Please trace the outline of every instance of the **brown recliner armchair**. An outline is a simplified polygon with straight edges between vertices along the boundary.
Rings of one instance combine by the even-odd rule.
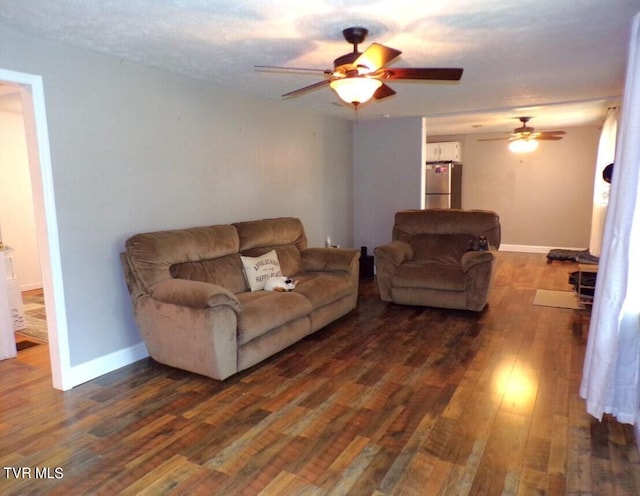
[[[498,214],[492,211],[481,210],[427,209],[396,212],[391,242],[375,248],[374,253],[378,290],[382,300],[400,304],[480,311],[486,306],[493,276],[496,254],[500,244],[501,232]]]

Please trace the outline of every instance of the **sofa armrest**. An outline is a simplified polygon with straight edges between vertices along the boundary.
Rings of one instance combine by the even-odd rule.
[[[492,263],[495,258],[496,254],[496,250],[492,250],[478,251],[469,251],[464,253],[461,259],[461,264],[463,272],[467,272],[475,266],[481,264]]]
[[[223,306],[231,307],[234,311],[239,312],[241,308],[239,301],[231,292],[221,286],[199,281],[194,281],[183,279],[168,279],[155,284],[150,291],[150,296],[154,299],[164,303],[169,303],[179,306],[202,309]]]
[[[347,272],[351,271],[353,262],[359,259],[360,255],[359,251],[355,249],[343,248],[306,248],[301,253],[303,266],[305,271],[313,272],[322,271],[343,271]]]
[[[403,241],[396,240],[384,245],[379,246],[374,249],[374,256],[380,258],[389,260],[396,266],[411,260],[413,259],[414,253],[411,245]]]
[[[376,276],[379,296],[384,301],[392,301],[391,290],[391,282],[394,274],[398,266],[413,259],[414,255],[413,249],[407,242],[396,240],[374,248]]]

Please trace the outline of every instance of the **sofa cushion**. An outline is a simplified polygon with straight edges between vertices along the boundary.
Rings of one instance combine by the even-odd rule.
[[[239,240],[235,227],[228,225],[201,227],[137,234],[129,238],[126,242],[126,256],[132,272],[146,292],[152,286],[163,280],[171,278],[170,268],[176,264],[212,259],[232,254],[239,253]]]
[[[396,288],[403,287],[423,288],[444,290],[465,291],[465,275],[462,271],[460,266],[447,265],[443,265],[432,263],[407,263],[398,267],[391,279],[391,286]]]
[[[213,259],[190,262],[185,262],[172,265],[169,271],[174,279],[185,279],[206,282],[221,286],[233,293],[242,292],[248,290],[243,270],[243,266],[239,254],[228,255]]]
[[[242,345],[280,326],[298,318],[308,315],[312,309],[310,301],[304,296],[295,292],[273,292],[260,291],[256,292],[247,292],[236,295],[242,307],[241,311],[238,317],[238,344]]]
[[[356,284],[353,279],[344,274],[321,273],[304,273],[296,276],[298,283],[294,291],[303,295],[310,300],[313,309],[319,308],[354,292]]]
[[[396,212],[392,236],[393,240],[408,241],[413,236],[419,234],[471,234],[475,236],[486,236],[491,246],[499,249],[501,238],[501,230],[498,214],[492,211],[484,210],[438,209],[425,209],[423,210],[407,210]]]
[[[349,248],[306,248],[301,254],[304,267],[304,271],[309,272],[341,271],[348,272],[353,270],[352,263],[360,258],[360,251]]]
[[[256,291],[263,290],[268,279],[272,277],[279,277],[283,276],[277,254],[274,249],[264,254],[256,257],[241,256],[241,260],[244,268],[244,272],[246,279],[251,291]]]
[[[408,241],[412,248],[414,253],[414,261],[418,262],[431,261],[441,264],[448,265],[459,265],[463,254],[472,247],[475,236],[468,234],[418,234],[410,237]]]
[[[307,247],[307,242],[304,228],[299,218],[282,218],[268,219],[235,223],[233,224],[238,232],[241,253],[253,248],[266,247],[273,247],[285,245],[295,245],[299,252],[303,250]]]

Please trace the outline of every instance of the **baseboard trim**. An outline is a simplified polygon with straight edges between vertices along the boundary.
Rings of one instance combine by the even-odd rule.
[[[37,283],[21,284],[20,287],[20,291],[22,292],[43,289],[43,285],[42,282],[35,282]]]
[[[72,383],[71,388],[89,381],[139,360],[145,358],[149,355],[144,342],[138,344],[122,350],[117,351],[75,366],[72,366],[69,374]]]
[[[547,254],[550,250],[555,249],[562,249],[576,251],[582,251],[586,248],[563,247],[553,246],[521,245],[511,244],[501,244],[499,249],[500,251],[511,252],[536,253],[542,253]]]

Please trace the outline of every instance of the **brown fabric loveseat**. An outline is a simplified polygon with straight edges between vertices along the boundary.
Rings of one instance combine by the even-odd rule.
[[[357,306],[360,251],[352,249],[309,248],[302,223],[298,218],[278,218],[186,229],[136,234],[127,240],[121,259],[132,302],[134,316],[151,357],[159,362],[221,380],[254,365],[349,312]],[[299,280],[296,288],[291,292],[250,291],[244,272],[241,255],[256,257],[275,249],[283,275]]]
[[[396,213],[391,242],[375,248],[374,253],[378,291],[382,300],[401,304],[481,311],[486,305],[493,276],[495,256],[500,244],[501,234],[499,218],[495,212],[479,210],[426,209],[401,211]],[[485,236],[488,242],[488,249],[480,250],[480,236]]]

